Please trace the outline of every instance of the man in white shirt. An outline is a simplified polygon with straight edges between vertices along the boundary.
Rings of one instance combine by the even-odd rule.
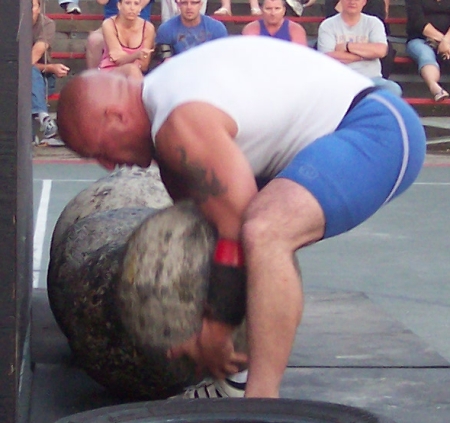
[[[397,95],[402,96],[402,89],[396,82],[382,78],[380,59],[386,56],[388,49],[387,39],[385,29],[382,23],[378,18],[361,13],[367,0],[341,0],[342,11],[338,14],[323,21],[319,27],[318,38],[318,50],[347,65],[357,72],[370,78],[375,84],[392,92]]]

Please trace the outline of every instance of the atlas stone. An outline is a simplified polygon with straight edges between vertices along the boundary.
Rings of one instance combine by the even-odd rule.
[[[153,215],[142,223],[133,233],[127,243],[124,255],[121,278],[117,291],[122,322],[137,344],[146,350],[151,352],[160,349],[165,352],[169,346],[180,343],[200,329],[211,259],[216,242],[216,234],[197,209],[191,202],[181,202]],[[241,350],[245,349],[244,332],[242,327],[236,334],[236,347]]]
[[[48,292],[50,304],[56,320],[67,338],[77,363],[94,379],[118,396],[129,399],[162,399],[178,393],[188,385],[198,382],[203,375],[196,375],[194,364],[186,358],[167,360],[166,352],[168,347],[187,338],[200,327],[203,303],[207,287],[210,261],[216,238],[215,231],[191,202],[182,202],[172,205],[165,191],[156,205],[152,187],[161,184],[158,173],[122,171],[98,181],[71,201],[63,212],[55,228],[53,239],[48,275]],[[239,350],[245,350],[244,331],[242,326],[237,332],[236,345]],[[100,186],[109,186],[107,195],[98,195]],[[121,193],[126,182],[126,201],[120,202]],[[137,186],[135,199],[132,192]]]
[[[62,212],[55,226],[52,238],[51,249],[55,248],[67,228],[82,218],[97,212],[128,207],[146,207],[160,209],[171,205],[172,201],[165,188],[160,178],[158,169],[155,165],[145,169],[134,166],[130,167],[123,166],[106,177],[100,179],[81,192],[68,203]]]

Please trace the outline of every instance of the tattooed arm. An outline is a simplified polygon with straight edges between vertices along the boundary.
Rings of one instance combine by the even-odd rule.
[[[195,200],[205,216],[216,226],[220,239],[226,239],[227,243],[238,246],[243,214],[252,198],[258,192],[251,167],[234,140],[237,130],[236,124],[228,115],[214,107],[204,103],[196,102],[186,104],[175,109],[161,128],[156,137],[157,156],[162,163],[166,177],[169,173],[172,192],[185,194]],[[205,368],[216,377],[222,378],[229,374],[237,372],[247,360],[246,354],[235,351],[232,334],[238,321],[234,319],[235,311],[245,312],[245,272],[243,268],[216,262],[216,253],[211,266],[210,280],[201,330],[183,343],[171,347],[168,352],[169,357],[189,356],[195,360],[200,371]],[[175,179],[180,182],[174,185]]]
[[[160,163],[175,195],[182,193],[195,200],[206,218],[216,226],[220,239],[237,246],[239,242],[243,214],[257,190],[253,173],[249,163],[234,141],[237,130],[235,122],[225,113],[210,105],[198,102],[184,104],[173,111],[156,136],[156,151]],[[245,311],[245,273],[242,267],[233,267],[216,262],[216,253],[211,266],[210,280],[201,330],[179,345],[171,346],[167,356],[175,358],[186,354],[196,361],[199,370],[207,368],[210,373],[219,378],[238,371],[247,360],[246,354],[235,351],[232,335],[236,325],[234,309],[237,304],[238,311]]]
[[[251,199],[257,192],[253,173],[248,162],[234,141],[237,130],[235,122],[226,114],[213,106],[199,102],[185,104],[175,109],[161,128],[156,137],[156,145],[157,155],[164,174],[163,179],[170,180],[171,190],[193,199],[207,218],[217,227],[220,237],[237,240],[239,238],[242,216]]]

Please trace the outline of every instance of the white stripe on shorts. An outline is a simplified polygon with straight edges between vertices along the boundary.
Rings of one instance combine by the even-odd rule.
[[[409,154],[409,147],[408,136],[405,123],[402,117],[396,108],[389,102],[384,98],[375,93],[372,93],[368,95],[381,103],[387,107],[392,113],[397,120],[399,125],[402,136],[403,148],[403,153],[402,164],[396,181],[390,193],[384,202],[384,204],[388,203],[399,187],[403,180],[406,170],[408,164]]]

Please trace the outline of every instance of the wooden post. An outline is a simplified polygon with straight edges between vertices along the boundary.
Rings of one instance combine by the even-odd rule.
[[[0,423],[24,423],[28,421],[28,414],[31,380],[29,345],[30,329],[30,303],[32,280],[32,262],[33,220],[32,216],[31,103],[31,0],[1,0],[0,5],[0,190]]]

